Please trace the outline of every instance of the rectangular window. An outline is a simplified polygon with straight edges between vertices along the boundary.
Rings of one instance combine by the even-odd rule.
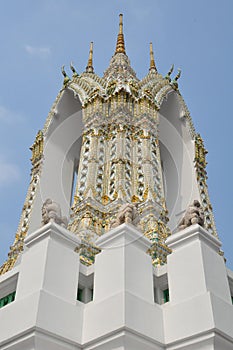
[[[0,299],[0,308],[1,308],[14,301],[15,300],[15,296],[16,292],[15,291],[11,293]]]
[[[167,289],[163,291],[163,299],[164,303],[170,302],[169,301],[169,289]]]
[[[83,289],[78,288],[77,295],[77,300],[82,302],[83,300]]]

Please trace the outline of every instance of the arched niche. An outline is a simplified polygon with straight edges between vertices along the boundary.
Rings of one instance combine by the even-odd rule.
[[[77,95],[71,90],[65,89],[57,102],[55,112],[51,120],[45,128],[44,135],[44,157],[35,198],[30,220],[29,233],[41,226],[41,209],[44,202],[49,197],[61,205],[62,215],[69,217],[74,181],[74,176],[78,168],[82,138],[83,128],[81,103]]]
[[[163,100],[159,113],[159,130],[160,150],[163,173],[163,178],[167,208],[169,213],[169,225],[171,230],[174,231],[177,227],[177,225],[188,206],[194,199],[200,199],[194,164],[195,150],[195,143],[192,138],[188,121],[185,117],[185,109],[177,93],[172,90]]]

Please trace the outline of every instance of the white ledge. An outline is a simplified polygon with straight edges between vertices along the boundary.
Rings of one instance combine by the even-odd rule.
[[[96,244],[96,245],[102,249],[108,249],[119,248],[123,246],[126,246],[130,244],[133,244],[144,251],[147,251],[151,244],[150,240],[143,235],[141,231],[140,231],[133,225],[124,223],[115,228],[114,228],[103,235],[99,238],[97,239]]]
[[[50,222],[37,230],[28,235],[25,239],[25,244],[27,248],[31,248],[30,247],[47,238],[50,237],[60,242],[62,242],[67,246],[72,247],[72,248],[80,245],[81,244],[81,240],[73,233],[72,233],[63,227],[53,222]]]
[[[206,230],[204,228],[197,224],[188,227],[183,230],[177,232],[173,234],[167,238],[166,243],[167,244],[169,248],[174,249],[179,248],[190,243],[190,242],[198,239],[205,243],[213,249],[217,251],[219,251],[220,247],[221,247],[221,243],[216,237],[212,235]]]

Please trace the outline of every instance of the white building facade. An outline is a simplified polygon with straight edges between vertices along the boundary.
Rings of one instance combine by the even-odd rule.
[[[131,67],[125,48],[122,18],[121,14],[116,49],[109,66],[102,77],[95,75],[93,65],[93,43],[91,43],[89,58],[85,72],[79,75],[72,65],[73,77],[69,78],[63,68],[64,83],[50,111],[43,130],[39,131],[32,147],[32,164],[31,179],[15,240],[10,249],[9,257],[0,270],[0,349],[22,350],[109,349],[127,350],[178,349],[233,350],[233,273],[226,268],[220,242],[217,234],[207,188],[205,149],[200,135],[196,133],[190,115],[178,88],[179,71],[172,80],[173,66],[164,78],[157,72],[151,43],[150,50],[150,68],[146,77],[140,81]],[[195,218],[180,225],[188,207],[194,200],[200,204],[201,222],[198,210],[191,213]]]

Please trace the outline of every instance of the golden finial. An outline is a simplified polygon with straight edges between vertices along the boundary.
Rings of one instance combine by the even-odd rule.
[[[87,74],[88,73],[94,73],[93,62],[93,42],[91,42],[90,45],[89,57],[86,69]]]
[[[157,71],[154,58],[154,54],[153,50],[152,41],[150,44],[150,69],[149,69],[150,71],[153,70],[157,72]]]
[[[126,54],[125,49],[124,37],[123,30],[123,16],[121,13],[119,16],[119,31],[117,39],[116,49],[115,54],[119,53],[123,53]]]

